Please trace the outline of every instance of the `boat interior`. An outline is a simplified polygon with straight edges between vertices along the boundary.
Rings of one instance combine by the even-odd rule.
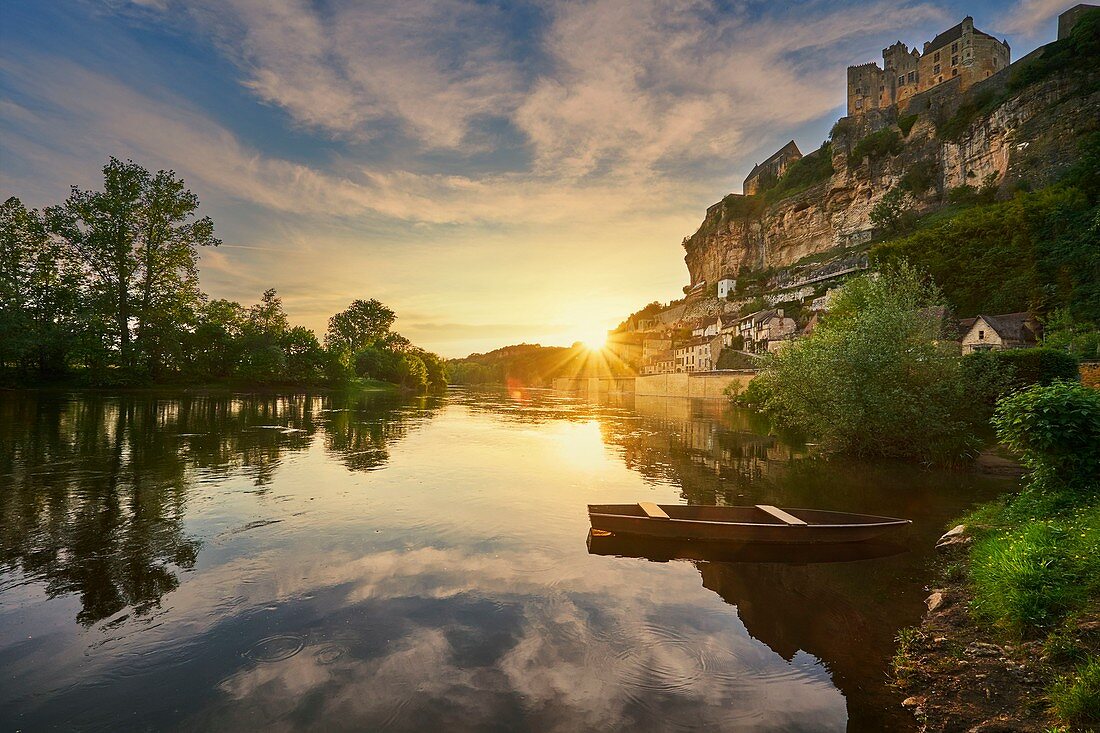
[[[734,507],[689,505],[658,505],[670,519],[785,525],[804,523],[812,525],[837,525],[874,524],[886,522],[905,522],[894,518],[810,509],[778,509],[767,505]],[[655,518],[643,504],[589,504],[589,514],[604,514],[645,518]],[[798,521],[784,520],[784,515]]]

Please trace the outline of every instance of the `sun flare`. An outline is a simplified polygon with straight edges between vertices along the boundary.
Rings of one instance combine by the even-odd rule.
[[[605,348],[607,341],[607,332],[602,331],[590,331],[581,334],[579,340],[589,351],[599,351]]]

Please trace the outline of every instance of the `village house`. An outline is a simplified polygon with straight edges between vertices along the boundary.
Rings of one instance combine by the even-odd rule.
[[[711,371],[714,366],[714,355],[712,354],[711,343],[714,339],[705,337],[697,337],[679,346],[676,350],[676,359],[675,372],[688,372]]]
[[[718,334],[720,327],[719,316],[705,318],[696,324],[692,331],[692,336],[696,338],[708,337],[712,337]]]
[[[719,279],[717,288],[718,299],[725,299],[735,291],[736,281],[733,276],[726,274]]]
[[[671,350],[667,350],[657,355],[654,359],[653,363],[649,368],[649,374],[657,374],[672,373],[676,371],[676,357],[675,352]]]
[[[784,316],[783,309],[771,309],[757,312],[740,319],[737,326],[739,335],[742,339],[744,351],[759,353],[769,351],[769,343],[791,338],[797,329],[794,319]]]
[[[964,355],[980,351],[1003,350],[1033,347],[1037,345],[1040,326],[1026,311],[993,316],[980,315],[972,319],[963,319],[960,323],[961,341],[961,350]]]

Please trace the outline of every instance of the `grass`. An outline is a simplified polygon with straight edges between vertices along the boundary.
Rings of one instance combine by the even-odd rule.
[[[1100,657],[1095,657],[1086,663],[1079,666],[1076,671],[1059,678],[1048,692],[1052,707],[1060,718],[1078,726],[1090,725],[1100,723]]]

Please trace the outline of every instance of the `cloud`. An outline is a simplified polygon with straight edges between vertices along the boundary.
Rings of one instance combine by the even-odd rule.
[[[1028,36],[1033,36],[1046,29],[1046,23],[1056,16],[1068,7],[1066,0],[1020,0],[1009,11],[999,27],[1003,32]]]

